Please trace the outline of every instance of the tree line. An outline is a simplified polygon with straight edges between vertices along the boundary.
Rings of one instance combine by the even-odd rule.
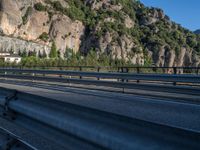
[[[74,49],[66,48],[65,53],[61,55],[60,51],[57,48],[55,42],[53,42],[52,45],[49,55],[45,52],[41,53],[39,50],[38,55],[36,51],[31,51],[27,52],[25,49],[23,52],[19,51],[19,55],[22,57],[22,61],[20,63],[16,64],[15,62],[11,63],[7,63],[2,61],[1,59],[0,64],[0,66],[3,67],[44,67],[71,66],[114,66],[112,67],[119,66],[132,66],[131,62],[128,62],[123,60],[117,59],[113,59],[111,55],[103,54],[97,54],[96,50],[95,49],[91,49],[88,53],[87,55],[83,54],[80,52],[75,53],[73,50]]]

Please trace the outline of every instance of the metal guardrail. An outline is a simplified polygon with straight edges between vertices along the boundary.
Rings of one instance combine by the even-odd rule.
[[[17,66],[15,67],[10,67],[13,68],[24,69],[31,68],[35,70],[36,69],[44,69],[55,70],[53,69],[60,70],[69,70],[84,71],[89,70],[98,72],[105,71],[111,71],[127,73],[129,72],[140,73],[146,72],[157,73],[174,74],[185,74],[183,73],[190,74],[199,74],[200,72],[200,67],[163,67],[147,66],[149,67],[141,66],[64,66],[48,67],[40,66],[34,67],[30,66],[30,67]]]
[[[166,101],[161,101],[150,99],[140,99],[138,98],[128,103],[126,109],[124,104],[119,106],[115,103],[106,110],[105,103],[103,109],[96,105],[88,107],[81,105],[68,103],[67,101],[60,101],[20,92],[12,91],[7,89],[1,88],[0,99],[0,109],[4,114],[6,109],[7,115],[1,116],[4,118],[9,118],[12,123],[28,129],[33,132],[48,139],[58,146],[57,150],[59,150],[59,145],[65,149],[113,149],[124,149],[128,150],[137,149],[147,149],[149,150],[160,149],[166,150],[171,149],[200,149],[199,139],[200,141],[200,106],[186,103],[177,103]],[[11,116],[15,111],[15,117]]]
[[[161,92],[178,93],[193,95],[199,95],[200,97],[200,88],[187,86],[177,86],[165,85],[149,84],[139,83],[141,84],[135,83],[120,82],[106,81],[93,80],[83,79],[75,79],[69,78],[51,77],[33,76],[28,76],[22,75],[24,76],[18,75],[0,75],[0,77],[6,78],[17,79],[25,80],[38,81],[56,82],[65,83],[70,83],[77,84],[90,85],[101,86],[117,88],[128,89],[137,89],[144,90]]]
[[[178,75],[160,74],[144,74],[126,73],[109,73],[91,72],[73,71],[68,71],[50,70],[39,70],[21,69],[5,69],[0,68],[0,72],[5,73],[3,74],[11,73],[15,73],[13,74],[20,73],[31,73],[35,75],[39,74],[48,75],[61,75],[72,76],[91,77],[95,77],[98,79],[104,79],[104,78],[109,79],[113,79],[132,80],[143,80],[156,81],[175,82],[194,83],[200,83],[200,76],[196,75]]]
[[[0,78],[7,78],[14,79],[42,81],[67,83],[80,84],[100,86],[112,87],[116,88],[137,89],[153,91],[169,92],[176,93],[181,93],[193,95],[200,95],[200,88],[197,86],[193,87],[193,85],[200,85],[200,75],[182,75],[178,74],[174,75],[164,74],[147,74],[125,73],[113,73],[91,72],[70,71],[48,70],[42,70],[20,69],[14,69],[0,68]],[[187,86],[173,86],[178,84],[187,84]]]
[[[199,149],[200,131],[200,109],[199,105],[165,101],[161,101],[150,99],[145,99],[139,100],[138,98],[133,100],[131,107],[119,107],[114,103],[107,110],[97,107],[88,107],[80,105],[76,105],[21,92],[0,88],[0,109],[3,118],[7,119],[17,126],[20,126],[34,132],[52,142],[58,149],[146,149],[146,145],[150,145],[148,149],[155,149],[155,143],[159,149]],[[6,79],[13,79],[67,83],[101,86],[105,86],[117,88],[138,89],[152,91],[157,91],[186,94],[200,96],[200,87],[189,86],[200,83],[200,75],[183,75],[177,74],[173,75],[165,74],[147,74],[125,73],[113,73],[93,72],[73,71],[51,70],[12,69],[6,68],[0,68],[0,77]],[[177,83],[188,84],[188,86],[178,86]],[[35,149],[41,149],[40,144],[36,146],[33,144]],[[161,140],[164,134],[166,140]],[[160,84],[166,82],[170,84]],[[42,147],[42,149],[50,149]],[[147,133],[150,138],[147,138]]]

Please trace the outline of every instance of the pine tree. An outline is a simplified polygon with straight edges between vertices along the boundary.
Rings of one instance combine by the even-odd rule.
[[[36,57],[37,55],[37,54],[36,50],[32,51],[29,51],[28,53],[28,57],[33,57],[31,56]]]
[[[41,58],[43,58],[43,55],[41,51],[38,52],[38,57]]]
[[[49,56],[51,58],[57,58],[58,56],[56,45],[54,41],[53,41],[51,49]]]
[[[28,53],[25,48],[22,53],[22,57],[27,57],[28,55]]]
[[[62,58],[61,53],[60,51],[57,51],[57,56],[58,58]]]

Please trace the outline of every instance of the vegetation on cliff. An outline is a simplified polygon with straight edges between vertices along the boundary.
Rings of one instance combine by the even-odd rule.
[[[68,16],[73,20],[78,20],[84,23],[86,27],[86,38],[92,34],[96,34],[94,38],[99,39],[104,36],[108,32],[112,34],[112,43],[120,41],[122,35],[129,36],[135,45],[131,50],[129,55],[142,52],[139,50],[143,48],[144,57],[146,58],[145,63],[147,59],[152,59],[155,57],[149,58],[147,51],[152,51],[154,55],[158,54],[162,46],[175,52],[177,57],[181,51],[182,46],[183,47],[194,50],[194,53],[200,54],[200,36],[195,34],[179,25],[174,22],[170,21],[169,17],[165,15],[163,11],[159,9],[155,8],[150,8],[146,7],[138,1],[126,0],[113,0],[106,2],[101,5],[90,0],[89,1],[81,0],[66,0],[69,6],[70,7],[63,7],[59,1],[46,0],[47,3],[51,5],[54,10]],[[127,28],[125,20],[128,17],[135,24]],[[100,49],[98,45],[91,44],[90,49]],[[44,6],[40,6],[40,10],[44,11],[48,10]],[[104,20],[108,18],[108,22]]]
[[[198,66],[200,63],[200,34],[195,34],[172,21],[170,19],[161,9],[155,8],[151,8],[144,6],[139,0],[77,0],[42,0],[32,5],[20,6],[19,12],[23,8],[22,25],[17,25],[18,28],[22,27],[22,35],[18,36],[23,39],[28,38],[35,42],[41,42],[49,46],[54,45],[49,52],[36,51],[37,59],[42,59],[48,57],[55,59],[63,58],[66,63],[73,64],[83,64],[83,60],[87,64],[101,64],[105,65],[118,64],[150,65],[154,64],[157,66]],[[39,17],[49,20],[45,22],[34,21]],[[28,31],[24,32],[25,28],[37,30],[36,34]],[[19,52],[21,56],[29,56],[29,54],[24,54],[21,49]],[[40,32],[39,28],[45,28]],[[37,29],[31,26],[38,26]],[[30,56],[32,61],[34,56]],[[16,35],[14,34],[10,34],[9,36]]]

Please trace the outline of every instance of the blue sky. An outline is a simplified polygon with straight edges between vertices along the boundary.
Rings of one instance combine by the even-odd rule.
[[[162,8],[164,11],[171,19],[172,20],[193,31],[193,30],[200,29],[200,0],[139,0],[147,6],[150,6]]]

